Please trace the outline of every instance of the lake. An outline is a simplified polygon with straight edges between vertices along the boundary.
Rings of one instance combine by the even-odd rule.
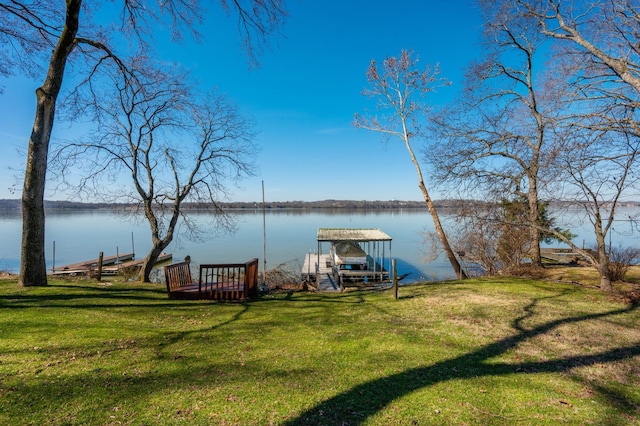
[[[434,229],[427,209],[359,210],[330,209],[292,210],[267,210],[264,219],[266,223],[266,257],[268,270],[284,262],[297,262],[301,270],[305,254],[317,250],[316,234],[318,228],[379,228],[393,238],[391,256],[396,259],[399,274],[410,274],[403,282],[454,278],[453,272],[445,257],[427,263],[423,234]],[[151,247],[149,227],[145,222],[135,221],[109,210],[51,210],[47,212],[46,233],[46,258],[49,271],[54,265],[53,247],[55,242],[55,267],[96,257],[101,251],[106,255],[135,252],[137,258],[143,258]],[[264,258],[263,215],[260,210],[236,212],[237,230],[232,234],[223,234],[212,231],[205,233],[206,241],[192,241],[182,235],[171,244],[166,251],[172,253],[175,261],[181,260],[188,254],[196,263],[239,263],[258,256],[262,270]],[[0,211],[0,270],[17,272],[19,268],[21,229],[21,215],[14,211]],[[563,212],[562,220],[578,237],[573,241],[586,248],[595,244],[581,210]],[[611,238],[614,245],[637,245],[637,234],[633,235],[630,221],[617,220]],[[451,216],[443,212],[441,218],[448,232],[455,232]],[[193,215],[196,223],[205,226],[210,215],[200,213]],[[620,210],[620,218],[638,214],[638,207]]]

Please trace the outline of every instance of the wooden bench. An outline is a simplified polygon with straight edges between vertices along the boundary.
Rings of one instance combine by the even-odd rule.
[[[191,275],[190,265],[189,261],[164,266],[168,297],[174,299],[190,299],[195,300],[199,299],[220,300],[243,300],[257,295],[258,271],[258,259],[255,258],[245,263],[233,264],[206,264],[200,265],[198,282],[193,282]]]
[[[199,299],[200,287],[198,283],[194,283],[191,276],[190,261],[184,261],[177,263],[164,266],[164,270],[168,296],[173,299]]]

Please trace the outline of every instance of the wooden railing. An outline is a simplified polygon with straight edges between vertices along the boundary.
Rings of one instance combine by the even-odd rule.
[[[253,296],[257,293],[258,270],[258,259],[255,258],[245,263],[239,264],[200,264],[199,285],[200,298],[206,299],[225,300],[239,300],[248,298]]]
[[[193,282],[191,278],[190,263],[187,261],[165,266],[164,270],[168,294],[171,299],[190,299],[241,300],[255,296],[257,292],[258,272],[258,259],[255,258],[245,263],[239,264],[208,264],[200,265],[199,280]]]

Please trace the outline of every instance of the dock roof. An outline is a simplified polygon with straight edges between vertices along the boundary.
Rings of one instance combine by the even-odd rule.
[[[367,228],[318,228],[317,239],[319,241],[356,241],[360,242],[367,241],[391,241],[392,238],[379,229]]]

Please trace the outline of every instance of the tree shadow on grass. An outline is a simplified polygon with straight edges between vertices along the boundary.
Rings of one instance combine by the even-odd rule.
[[[59,307],[78,309],[110,307],[137,307],[155,309],[159,307],[184,307],[204,304],[225,303],[212,300],[189,300],[169,299],[165,287],[159,284],[157,288],[136,287],[134,283],[130,286],[108,286],[51,284],[45,287],[33,287],[37,290],[47,289],[41,292],[23,291],[14,292],[7,294],[0,294],[0,307],[14,309],[37,308],[54,308]]]
[[[359,305],[365,303],[365,295],[373,290],[367,289],[368,290],[334,293],[320,293],[287,291],[282,293],[272,293],[260,296],[251,300],[250,303],[260,304],[265,303],[277,303],[284,300],[293,304],[301,304],[305,305],[315,303],[333,305],[331,304],[346,305]],[[302,297],[295,297],[299,295]]]
[[[427,366],[414,368],[389,376],[363,383],[345,392],[328,399],[305,411],[296,418],[285,423],[289,426],[339,424],[352,426],[362,424],[395,400],[418,390],[451,380],[462,379],[472,379],[485,376],[504,376],[514,374],[556,373],[569,371],[575,368],[601,363],[609,363],[627,359],[640,355],[640,343],[585,355],[580,355],[534,362],[524,362],[511,364],[487,361],[502,355],[526,341],[545,334],[563,325],[604,318],[636,311],[639,305],[635,303],[625,308],[607,312],[562,318],[527,329],[522,326],[523,320],[532,316],[537,301],[533,301],[525,310],[524,315],[514,320],[512,324],[517,333],[463,355]],[[629,412],[639,409],[635,402],[626,400],[623,395],[610,391],[604,395],[607,399],[612,398],[617,406]]]

